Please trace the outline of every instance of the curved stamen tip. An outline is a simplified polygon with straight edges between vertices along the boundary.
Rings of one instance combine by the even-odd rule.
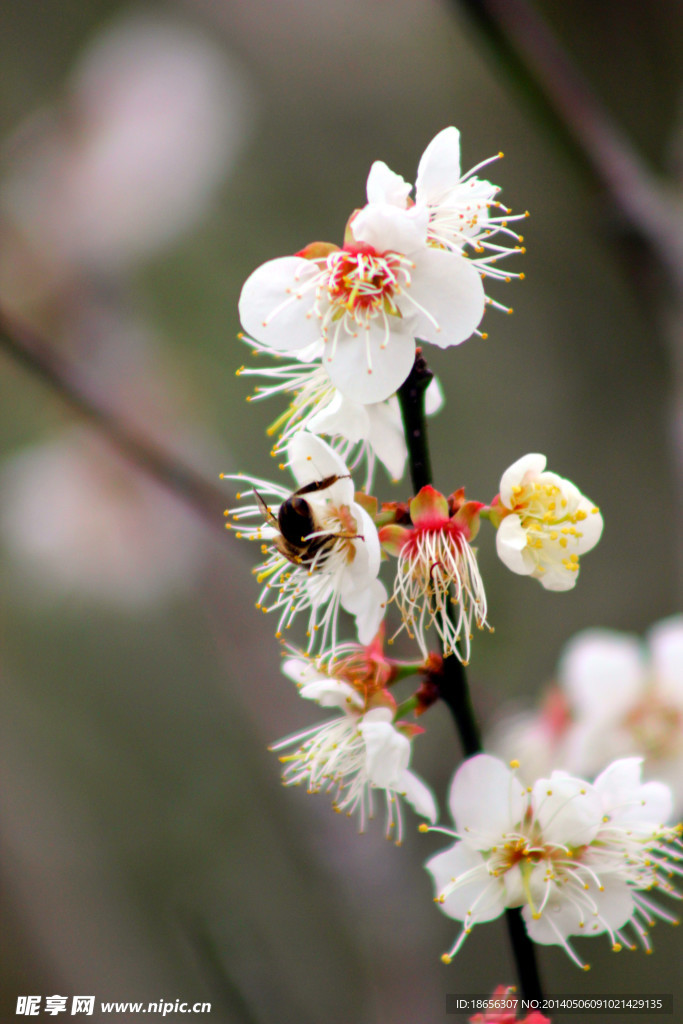
[[[442,963],[446,964],[446,965],[451,963],[452,962],[452,958],[449,954],[443,953],[440,958]]]

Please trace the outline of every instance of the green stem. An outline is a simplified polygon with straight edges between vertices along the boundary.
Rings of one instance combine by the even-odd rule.
[[[415,710],[419,706],[420,702],[418,698],[414,695],[405,700],[397,706],[394,716],[394,722],[404,718]]]

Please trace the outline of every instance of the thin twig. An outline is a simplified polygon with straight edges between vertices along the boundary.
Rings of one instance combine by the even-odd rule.
[[[129,459],[190,506],[213,527],[224,531],[223,510],[225,506],[225,496],[218,485],[205,478],[175,455],[162,448],[130,423],[119,413],[107,407],[106,403],[83,378],[74,364],[26,327],[11,320],[0,311],[0,346],[16,361],[28,369],[56,392],[76,411],[97,427]]]

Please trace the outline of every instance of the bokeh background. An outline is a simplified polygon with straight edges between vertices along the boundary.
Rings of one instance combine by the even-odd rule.
[[[429,356],[446,392],[447,406],[430,425],[437,486],[490,500],[504,468],[526,451],[541,451],[602,508],[606,532],[572,593],[550,594],[497,562],[492,533],[482,530],[480,557],[496,633],[477,638],[470,676],[477,708],[486,723],[509,698],[527,701],[552,678],[561,645],[577,630],[593,624],[638,632],[679,609],[681,569],[676,306],[652,259],[596,183],[534,115],[457,5],[433,0],[212,0],[132,6],[110,0],[30,0],[3,6],[0,16],[0,305],[66,356],[92,394],[217,484],[220,471],[277,475],[264,432],[277,404],[246,406],[247,382],[234,374],[245,358],[236,311],[241,282],[257,264],[317,239],[339,240],[349,211],[362,204],[369,164],[381,158],[411,181],[426,142],[448,123],[461,128],[465,169],[502,149],[506,156],[490,173],[515,211],[526,210],[524,282],[496,288],[495,297],[514,306],[514,316],[486,313],[487,338]],[[146,476],[29,371],[2,354],[0,533],[2,604],[2,983],[8,1021],[20,994],[95,994],[98,1000],[210,1000],[214,1019],[237,1024],[339,1022],[413,1024],[445,1020],[445,993],[484,991],[515,980],[502,922],[476,929],[449,969],[438,961],[458,928],[436,911],[423,862],[442,843],[409,827],[401,849],[383,839],[381,821],[359,838],[354,822],[333,814],[326,798],[283,788],[268,743],[317,719],[282,675],[270,623],[254,610],[251,553]],[[682,6],[670,0],[647,6],[636,0],[545,0],[536,5],[644,161],[665,183],[673,217],[680,215]],[[681,1001],[681,934],[661,923],[653,932],[655,956],[609,953],[605,940],[577,945],[594,969],[584,976],[554,947],[539,952],[547,992],[677,992]],[[460,753],[445,707],[428,713],[413,763],[443,797]],[[380,476],[381,498],[407,496]]]

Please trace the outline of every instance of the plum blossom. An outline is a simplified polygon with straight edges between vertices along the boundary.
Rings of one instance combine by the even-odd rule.
[[[422,488],[409,507],[412,527],[393,523],[382,527],[379,536],[384,550],[398,558],[393,598],[401,613],[404,628],[416,639],[425,658],[428,654],[426,633],[432,625],[441,639],[443,655],[455,654],[464,664],[469,660],[472,620],[482,629],[486,624],[487,605],[484,587],[470,541],[478,530],[479,503],[465,501],[462,490],[447,499],[429,485]]]
[[[285,448],[289,440],[298,430],[306,429],[315,434],[325,434],[332,438],[331,444],[353,471],[365,461],[366,475],[363,488],[369,492],[373,484],[376,461],[380,461],[395,482],[403,476],[407,454],[407,450],[398,400],[395,395],[381,402],[362,404],[337,389],[332,383],[323,362],[314,356],[320,353],[322,345],[315,345],[311,349],[296,353],[298,359],[293,362],[276,362],[273,366],[242,367],[237,371],[238,375],[258,377],[263,381],[248,400],[256,401],[279,394],[292,397],[287,409],[274,422],[268,430],[269,435],[279,434],[273,454]],[[437,378],[433,378],[425,392],[425,414],[430,416],[438,412],[443,403],[443,393]],[[254,354],[268,353],[268,348],[245,338],[253,346]]]
[[[547,460],[544,455],[533,453],[522,457],[506,470],[501,479],[500,492],[491,506],[491,518],[499,523],[496,540],[497,552],[504,564],[514,572],[538,579],[545,589],[560,591],[574,588],[579,572],[579,556],[592,549],[600,539],[603,527],[603,520],[598,508],[569,481],[545,469]]]
[[[450,788],[449,803],[456,830],[439,829],[457,842],[425,863],[434,880],[437,903],[445,914],[464,923],[453,948],[442,958],[449,963],[475,925],[497,918],[508,907],[520,907],[530,937],[541,944],[560,944],[577,965],[587,970],[569,941],[570,936],[607,934],[616,952],[625,945],[635,949],[624,930],[628,925],[647,951],[650,947],[646,929],[657,918],[675,922],[646,892],[652,889],[681,899],[670,878],[683,873],[679,828],[665,826],[672,809],[671,792],[662,782],[641,783],[641,761],[637,757],[614,762],[592,784],[557,770],[528,788],[522,785],[515,771],[493,756],[483,753],[467,760],[456,772]]]
[[[192,515],[85,428],[70,428],[46,441],[24,448],[6,459],[0,468],[0,536],[29,593],[50,601],[70,593],[119,608],[140,609],[166,603],[193,584],[205,563],[201,538]]]
[[[570,769],[566,756],[566,738],[572,722],[571,710],[566,695],[557,685],[553,685],[543,694],[539,708],[520,707],[516,701],[503,706],[487,734],[485,746],[487,750],[506,760],[516,760],[520,762],[519,775],[524,782],[532,783],[538,777],[549,774],[555,768]],[[573,767],[574,774],[590,777],[591,773]]]
[[[200,218],[241,150],[249,131],[251,104],[245,75],[209,37],[183,23],[157,15],[130,15],[95,37],[83,54],[59,109],[43,111],[17,133],[9,152],[9,171],[2,184],[1,204],[32,260],[18,250],[13,234],[2,239],[0,275],[26,287],[44,286],[51,282],[23,282],[18,264],[39,262],[44,274],[54,276],[56,286],[65,274],[117,270],[165,245]]]
[[[678,808],[683,809],[683,616],[674,616],[655,624],[642,643],[636,636],[605,630],[588,630],[576,635],[566,647],[560,660],[558,678],[571,712],[571,723],[565,736],[565,760],[567,767],[592,775],[613,758],[636,754],[644,756],[648,775],[664,780],[672,787]]]
[[[521,773],[526,782],[556,766],[590,779],[614,758],[636,755],[643,756],[646,777],[659,779],[671,787],[677,812],[683,812],[683,616],[677,615],[656,623],[642,640],[635,635],[597,628],[581,631],[568,642],[560,656],[554,685],[547,690],[538,709],[503,715],[490,735],[488,746],[501,756],[518,758],[522,763]]]
[[[285,660],[282,671],[296,683],[303,698],[317,701],[321,706],[340,710],[343,714],[278,742],[270,748],[275,751],[297,748],[292,752],[281,756],[284,785],[306,784],[309,793],[324,791],[333,794],[335,810],[359,817],[360,832],[364,830],[367,820],[374,817],[374,792],[382,790],[386,813],[386,834],[388,838],[396,828],[396,841],[401,842],[403,831],[400,797],[406,799],[418,814],[434,823],[437,819],[436,803],[429,787],[409,768],[413,736],[422,730],[406,722],[395,721],[396,704],[385,687],[392,670],[373,644],[365,648],[345,644],[342,658],[314,663],[300,655]]]
[[[455,252],[467,252],[483,276],[509,281],[512,277],[523,278],[523,274],[511,273],[496,266],[500,259],[516,252],[523,252],[522,237],[510,227],[510,223],[528,215],[511,216],[511,211],[495,198],[500,191],[499,187],[477,177],[475,172],[487,164],[502,157],[500,153],[462,175],[460,168],[460,132],[452,125],[438,133],[428,146],[420,159],[415,186],[415,200],[409,198],[413,187],[381,161],[373,163],[367,182],[368,203],[389,203],[418,212],[426,210],[428,217],[428,239],[431,244]],[[513,240],[513,246],[500,244],[500,236]],[[510,312],[507,307],[487,298],[488,303]]]
[[[310,246],[301,254],[272,260],[257,268],[245,282],[238,305],[244,330],[262,344],[276,351],[291,353],[323,341],[323,359],[332,384],[361,405],[381,402],[395,393],[411,371],[415,353],[415,337],[443,348],[462,343],[476,330],[483,314],[485,298],[479,270],[461,254],[440,249],[427,244],[428,212],[403,210],[389,203],[371,203],[352,216],[343,248],[321,243]]]
[[[370,515],[354,499],[354,487],[346,465],[321,438],[302,430],[290,438],[287,450],[287,461],[299,488],[293,495],[279,485],[253,478],[238,477],[251,485],[256,503],[227,510],[233,517],[238,537],[261,542],[265,561],[253,571],[263,587],[256,605],[265,612],[277,611],[279,615],[277,637],[289,627],[299,612],[308,611],[309,650],[319,642],[322,647],[329,641],[333,651],[337,643],[337,619],[340,606],[355,616],[360,642],[369,642],[376,633],[384,614],[386,590],[378,578],[380,563],[380,547],[376,528]],[[243,520],[256,517],[259,525],[244,525]],[[266,502],[271,499],[278,502],[274,511]]]

